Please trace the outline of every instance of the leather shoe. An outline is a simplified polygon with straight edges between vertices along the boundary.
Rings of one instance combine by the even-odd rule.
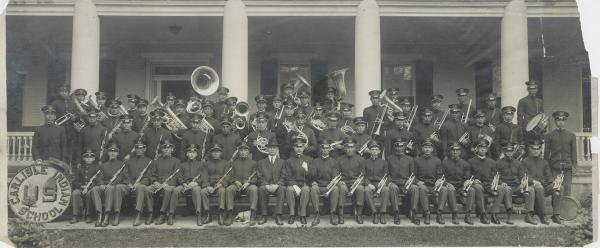
[[[513,211],[509,209],[507,213],[507,218],[506,223],[511,225],[514,224],[514,223],[511,218],[511,211]]]
[[[562,219],[561,221],[560,215],[556,214],[554,215],[552,215],[551,219],[553,220],[551,221],[557,224],[562,224]]]
[[[93,219],[92,218],[88,213],[85,217],[85,222],[88,223],[88,224],[93,222]]]
[[[120,218],[120,213],[118,212],[116,212],[113,218],[112,225],[115,226],[119,225],[120,223],[119,216]]]
[[[302,225],[306,225],[307,223],[306,217],[305,216],[301,216],[300,219],[300,221]]]
[[[378,219],[378,215],[377,213],[373,213],[373,221],[372,219],[373,224],[378,224],[379,220]]]
[[[379,223],[382,224],[386,224],[386,216],[385,218],[386,213],[379,213],[378,215],[379,219]]]
[[[146,221],[145,220],[145,225],[149,225],[153,223],[153,213],[152,212],[148,213],[148,215]]]
[[[275,218],[275,221],[277,225],[283,225],[283,223],[281,219],[281,215],[279,214],[277,214]]]
[[[483,224],[490,224],[489,219],[488,221],[487,217],[485,213],[482,213],[480,217],[480,222]]]
[[[533,225],[537,225],[538,224],[536,220],[534,218],[532,214],[528,213],[526,213],[525,220],[525,222]]]
[[[397,212],[394,216],[394,224],[399,225],[400,223],[400,214],[398,213]]]
[[[162,212],[158,219],[155,223],[155,225],[161,225],[165,223],[165,214],[162,214]]]
[[[139,226],[141,223],[141,211],[138,211],[136,214],[135,219],[133,225],[134,226]]]
[[[211,217],[210,212],[207,212],[207,213],[202,222],[202,224],[208,224],[212,222],[212,215]]]
[[[289,217],[288,224],[293,224],[295,220],[295,216],[291,215]]]
[[[547,216],[543,214],[541,215],[539,215],[540,221],[541,223],[545,225],[549,225],[551,223],[548,220]]]
[[[104,215],[100,212],[98,212],[97,215],[97,220],[95,224],[96,227],[98,227],[102,226],[103,216]]]
[[[202,226],[203,224],[202,215],[200,213],[196,213],[197,221],[197,226]]]
[[[174,215],[172,214],[168,214],[167,217],[167,224],[169,225],[173,225],[174,223]]]
[[[267,221],[267,217],[263,215],[262,214],[259,218],[258,225],[262,225],[266,223]]]
[[[465,223],[472,225],[474,224],[472,220],[471,221],[470,212],[467,212],[465,215],[464,222],[465,220]]]
[[[107,226],[109,225],[110,213],[108,212],[107,211],[104,215],[104,220],[103,218],[102,226]]]
[[[330,224],[333,225],[337,225],[338,223],[337,219],[336,221],[335,218],[336,214],[335,213],[331,213],[330,218]]]
[[[219,225],[223,225],[225,224],[224,220],[225,222],[225,216],[224,216],[225,214],[223,210],[220,210],[220,212],[218,216],[218,223]]]
[[[456,224],[455,225],[459,224],[458,217],[457,218],[457,213],[452,213],[452,224]]]
[[[249,223],[249,226],[255,226],[256,224],[256,215],[255,211],[251,211]],[[231,225],[233,220],[233,217],[231,217],[231,219],[230,223],[227,224],[230,225]]]
[[[437,223],[440,224],[445,224],[445,221],[441,212],[438,212],[436,218]]]
[[[494,213],[492,213],[491,216],[491,222],[495,224],[501,224],[501,223],[496,214]]]
[[[233,223],[233,217],[232,210],[228,210],[227,212],[226,210],[224,221],[224,225],[229,226]],[[253,222],[251,218],[250,220],[250,224],[253,225]]]
[[[314,218],[311,224],[311,226],[315,226],[319,224],[320,224],[320,213],[316,213]]]
[[[420,225],[420,219],[418,219],[417,215],[415,210],[410,210],[411,222],[416,225]]]
[[[73,216],[69,223],[72,224],[74,224],[78,222],[79,221],[77,216]]]
[[[344,216],[343,209],[340,209],[339,213],[338,211],[338,224],[344,224]]]
[[[430,223],[430,212],[426,212],[424,215],[424,224],[429,225]]]

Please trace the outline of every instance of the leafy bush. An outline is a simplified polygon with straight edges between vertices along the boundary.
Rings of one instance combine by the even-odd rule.
[[[55,230],[51,230],[45,229],[44,225],[36,223],[29,222],[16,218],[10,218],[9,221],[9,237],[12,242],[18,247],[62,247],[64,240],[61,235],[60,231]]]
[[[592,204],[592,195],[586,195],[581,202],[581,209],[579,209],[577,222],[579,224],[571,228],[570,232],[571,234],[569,239],[567,239],[564,245],[571,246],[583,246],[589,244],[593,241],[593,227]]]

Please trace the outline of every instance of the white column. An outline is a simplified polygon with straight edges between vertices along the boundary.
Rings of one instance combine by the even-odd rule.
[[[524,0],[512,0],[506,5],[505,12],[501,25],[501,88],[502,106],[513,106],[517,108],[518,100],[527,95],[526,87],[524,83],[529,79],[528,40],[527,15],[526,5]]]
[[[363,0],[358,7],[355,26],[355,72],[354,91],[355,113],[358,116],[362,115],[363,109],[371,104],[368,91],[381,88],[381,61],[380,28],[380,21],[379,8],[375,0]]]
[[[96,11],[96,7],[92,0],[76,0],[74,7],[72,41],[71,79],[71,89],[83,88],[92,94],[99,90],[99,73],[100,51],[100,27],[99,18]]]
[[[228,0],[225,6],[223,21],[223,36],[222,69],[222,85],[230,89],[230,96],[237,96],[239,101],[248,101],[248,20],[246,11],[246,7],[241,0]]]
[[[0,10],[0,87],[0,140],[3,142],[0,146],[0,183],[0,201],[0,239],[0,243],[8,241],[8,206],[7,197],[8,193],[7,184],[8,160],[7,147],[8,143],[7,131],[7,84],[6,61],[6,18],[5,11]]]

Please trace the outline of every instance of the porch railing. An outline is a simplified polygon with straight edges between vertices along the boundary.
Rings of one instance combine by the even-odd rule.
[[[593,133],[585,132],[577,132],[576,134],[575,132],[576,138],[577,148],[578,154],[577,158],[578,160],[578,164],[584,163],[582,164],[588,163],[592,161],[592,155],[591,140],[593,136]]]

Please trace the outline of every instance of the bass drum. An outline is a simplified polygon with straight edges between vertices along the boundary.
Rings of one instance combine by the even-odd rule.
[[[569,221],[573,220],[577,218],[578,212],[581,207],[581,206],[578,200],[573,197],[569,196],[561,196],[560,210],[560,214],[561,218],[567,221]]]

